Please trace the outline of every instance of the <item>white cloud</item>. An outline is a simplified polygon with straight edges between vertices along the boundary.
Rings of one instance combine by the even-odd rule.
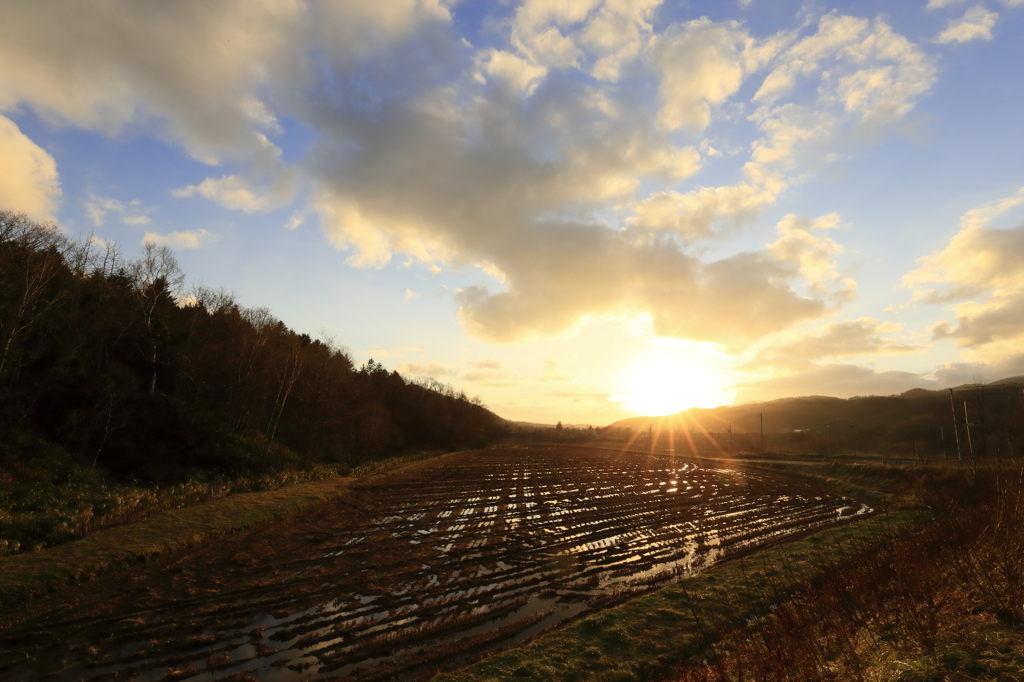
[[[307,215],[307,210],[299,210],[292,213],[284,226],[287,230],[294,230],[301,226],[305,222]]]
[[[285,0],[234,0],[213,4],[184,2],[168,5],[119,1],[89,6],[71,0],[46,3],[15,3],[5,7],[5,19],[0,29],[0,110],[26,104],[44,116],[111,134],[132,123],[156,127],[198,159],[213,163],[225,157],[260,158],[266,155],[266,139],[253,128],[267,126],[267,104],[255,98],[251,89],[258,84],[269,85],[280,76],[296,74],[296,65],[288,54],[291,40],[304,15],[302,3]]]
[[[991,31],[998,18],[998,13],[987,11],[981,4],[968,9],[962,18],[950,21],[945,28],[934,40],[938,43],[962,43],[977,39],[992,40]]]
[[[753,162],[765,164],[775,164],[788,169],[797,164],[797,150],[826,140],[837,126],[837,117],[825,111],[791,104],[787,104],[779,107],[762,107],[755,111],[749,118],[754,121],[765,135],[751,144]]]
[[[536,61],[550,68],[563,68],[578,67],[582,52],[571,39],[565,36],[555,27],[550,27],[546,30],[532,37],[531,44],[528,50]]]
[[[1024,187],[1012,196],[993,201],[965,213],[960,222],[960,230],[945,248],[920,259],[919,267],[904,277],[903,285],[914,290],[914,303],[951,304],[956,322],[940,321],[932,329],[933,339],[949,339],[968,351],[965,358],[971,361],[999,365],[1021,354],[1020,349],[1024,343],[1024,269],[1020,265],[1024,256],[1024,224],[1014,228],[993,228],[989,223],[1024,202]]]
[[[22,212],[37,220],[52,220],[54,211],[61,196],[61,192],[56,165],[52,156],[22,133],[16,124],[5,116],[0,116],[0,157],[3,161],[3,169],[0,173],[0,204],[4,209]]]
[[[828,323],[817,329],[784,332],[774,336],[770,342],[757,349],[751,358],[736,368],[745,372],[783,374],[793,371],[804,371],[812,362],[827,358],[847,358],[861,356],[888,356],[923,352],[927,348],[919,343],[909,342],[898,334],[902,326],[892,323],[881,323],[871,317]]]
[[[457,0],[390,0],[386,2],[310,2],[306,7],[312,26],[311,41],[330,55],[344,64],[363,59],[372,58],[415,35],[421,29],[449,25],[452,19],[449,7],[456,4]]]
[[[643,230],[673,232],[688,240],[707,238],[714,234],[713,225],[723,222],[735,226],[750,222],[758,215],[763,206],[774,202],[778,192],[746,183],[740,185],[716,187],[701,187],[685,194],[670,190],[657,192],[633,205],[635,216],[630,220],[634,226]]]
[[[391,245],[385,233],[371,221],[356,207],[329,195],[324,194],[316,205],[322,216],[322,224],[331,242],[337,247],[343,249],[353,248],[355,252],[346,261],[349,265],[366,268],[382,267],[391,260],[392,252]]]
[[[627,63],[640,57],[646,48],[651,35],[650,15],[663,0],[526,0],[516,11],[512,27],[510,43],[517,53],[521,63],[517,64],[503,57],[507,72],[519,74],[517,81],[530,83],[533,87],[553,69],[580,68],[600,81],[616,82]]]
[[[617,81],[621,71],[627,62],[639,56],[648,41],[652,29],[649,18],[653,10],[661,4],[661,0],[527,0],[517,9],[512,29],[511,44],[532,62],[547,68],[588,68],[594,78],[609,82]],[[581,63],[585,60],[590,62],[589,68]]]
[[[120,200],[110,197],[104,197],[92,194],[85,201],[86,211],[95,226],[100,227],[104,225],[108,214],[113,213],[118,214],[122,223],[128,225],[146,225],[151,223],[151,219],[139,210],[140,201],[131,201],[126,204]]]
[[[491,49],[482,62],[482,70],[488,75],[508,82],[515,90],[530,94],[547,73],[547,69],[507,51]]]
[[[858,114],[862,122],[872,124],[884,124],[903,117],[910,112],[917,100],[928,91],[936,80],[937,69],[933,61],[917,46],[895,32],[884,22],[876,20],[873,25],[873,32],[861,43],[852,45],[845,50],[851,61],[864,68],[838,79],[837,95],[843,103],[847,112]]]
[[[704,18],[690,22],[659,37],[653,55],[661,75],[660,90],[662,104],[658,117],[659,125],[670,130],[682,128],[691,131],[701,131],[710,124],[713,107],[720,106],[731,96],[737,92],[746,74],[761,67],[763,62],[772,56],[771,52],[758,54],[755,43],[746,30],[735,23],[717,23]]]
[[[125,209],[124,203],[119,200],[107,197],[91,196],[86,202],[87,213],[92,220],[95,226],[99,227],[103,225],[107,214],[112,211],[120,212]]]
[[[827,236],[822,235],[819,231],[833,229],[840,226],[839,215],[833,214],[819,217],[813,221],[788,213],[777,225],[779,240],[767,245],[767,249],[780,261],[793,263],[806,281],[810,293],[831,301],[837,306],[855,298],[857,284],[850,278],[844,277],[838,272],[835,257],[843,252],[843,247]]]
[[[843,398],[873,395],[885,396],[899,394],[914,388],[937,390],[973,383],[991,381],[998,378],[1024,375],[1024,354],[1018,354],[997,363],[971,362],[946,362],[931,373],[918,373],[896,370],[886,370],[844,363],[808,363],[780,376],[740,383],[730,387],[736,390],[736,403],[763,401],[796,396],[821,395]]]
[[[142,244],[151,243],[160,246],[166,246],[171,248],[190,249],[194,249],[210,242],[218,239],[217,236],[204,229],[190,231],[180,232],[163,235],[155,233],[146,233],[143,238]]]
[[[293,49],[299,37],[310,39],[338,58],[351,59],[386,49],[426,23],[451,21],[447,2],[434,0],[396,0],[386,3],[334,3],[291,0],[228,0],[214,4],[191,2],[153,5],[122,1],[87,7],[73,0],[56,0],[44,6],[34,3],[18,3],[6,8],[4,28],[0,28],[0,56],[0,107],[22,101],[82,126],[108,130],[149,114],[170,117],[169,125],[201,157],[248,142],[232,136],[252,134],[240,121],[250,121],[261,127],[275,129],[277,121],[267,102],[253,95],[253,85],[276,87],[283,80],[304,76]],[[299,35],[310,27],[314,35]],[[52,22],[55,11],[63,20]]]
[[[929,0],[928,4],[926,5],[926,9],[937,9],[959,4],[960,4],[966,0]]]
[[[465,285],[456,296],[465,328],[483,338],[503,342],[566,332],[595,319],[648,319],[656,333],[736,345],[832,314],[855,290],[837,269],[841,247],[813,222],[780,224],[777,241],[751,252],[704,256],[707,241],[745,226],[833,150],[835,139],[856,126],[881,126],[905,116],[933,82],[934,66],[924,53],[881,21],[827,14],[816,25],[758,39],[743,24],[702,19],[668,26],[654,22],[661,0],[526,0],[477,50],[455,34],[448,1],[328,2],[317,0],[236,0],[150,4],[115,0],[97,7],[66,0],[14,4],[0,31],[0,109],[24,107],[52,120],[104,132],[153,132],[207,163],[231,162],[231,169],[173,191],[177,197],[199,197],[253,214],[288,205],[306,181],[309,199],[284,225],[293,230],[315,209],[325,233],[355,267],[381,267],[399,253],[433,271],[479,272],[500,289]],[[701,169],[702,154],[684,137],[706,129],[719,117],[748,117],[757,127],[759,140],[718,142],[730,157],[750,151],[736,178],[683,185]],[[311,127],[317,137],[301,167],[289,167],[272,138],[289,119]],[[144,214],[97,197],[92,218],[100,223],[117,210],[120,219],[144,224]],[[740,98],[751,75],[768,68],[752,113]],[[206,232],[146,236],[192,248],[213,237]]]
[[[880,19],[870,21],[833,12],[821,17],[815,33],[796,42],[781,53],[753,99],[763,104],[750,117],[765,135],[752,144],[754,161],[789,168],[799,164],[804,156],[823,161],[827,159],[832,142],[851,128],[870,129],[888,125],[906,116],[935,82],[937,71],[934,60]],[[815,99],[809,102],[779,102],[796,91],[799,80],[819,79]]]
[[[527,0],[517,9],[510,42],[520,51],[534,61],[547,67],[561,68],[578,66],[582,52],[572,39],[564,34],[564,30],[584,20],[594,7],[598,4],[598,0],[576,0],[568,2],[550,2],[546,0]]]
[[[319,190],[315,195],[324,230],[336,247],[349,250],[348,264],[380,268],[399,252],[430,266],[477,267],[500,281],[498,290],[479,284],[462,287],[456,294],[461,322],[472,335],[506,344],[541,335],[562,335],[591,320],[648,318],[658,334],[712,341],[736,346],[830,314],[855,296],[856,284],[838,269],[841,246],[826,234],[822,222],[782,222],[777,240],[763,249],[704,261],[691,243],[715,238],[750,223],[794,182],[806,156],[819,165],[840,136],[859,126],[883,126],[906,115],[933,82],[935,67],[922,51],[883,22],[826,14],[808,37],[798,40],[795,31],[757,40],[739,23],[698,20],[655,33],[650,21],[650,2],[628,5],[638,38],[638,59],[629,68],[643,69],[659,85],[660,107],[651,115],[650,102],[614,85],[554,75],[556,69],[577,67],[581,73],[620,47],[595,27],[611,2],[527,2],[516,12],[508,47],[490,48],[470,56],[466,76],[489,64],[498,50],[511,65],[505,88],[488,81],[461,96],[448,85],[420,92],[409,106],[397,104],[382,117],[338,107],[338,133],[318,144],[311,159]],[[722,113],[747,77],[770,64],[779,87],[762,86],[759,110],[751,118],[761,131],[739,181],[718,186],[679,187],[701,168],[697,149],[680,146],[668,129],[700,129]],[[582,51],[564,59],[534,46],[551,28]],[[818,79],[816,89],[780,87],[784,74]],[[557,87],[539,87],[550,78],[559,78]],[[802,102],[785,101],[794,91]]]
[[[798,78],[821,74],[816,104],[810,109],[793,104],[759,110],[752,117],[767,134],[767,139],[756,146],[768,157],[759,160],[786,158],[800,144],[824,139],[833,134],[840,121],[834,114],[822,113],[832,104],[841,104],[845,115],[850,116],[861,126],[886,125],[907,115],[918,99],[930,89],[936,78],[937,70],[933,59],[879,18],[873,21],[840,15],[833,12],[820,19],[817,33],[801,40],[780,56],[778,65],[766,78],[754,99],[770,105],[793,89]]]
[[[420,297],[422,294],[413,291],[407,288],[405,291],[404,298],[405,301],[408,301],[412,299]]]
[[[88,239],[89,243],[94,246],[103,251],[106,251],[112,248],[114,244],[103,239],[95,235],[90,235]]]
[[[26,106],[47,119],[113,135],[129,127],[135,132],[152,132],[181,146],[194,158],[210,165],[233,159],[257,177],[284,172],[278,147],[266,137],[280,132],[277,109],[302,100],[301,94],[316,76],[315,67],[306,59],[311,49],[341,69],[350,69],[361,60],[371,60],[425,27],[448,26],[451,20],[447,0],[390,0],[386,2],[326,2],[319,0],[227,0],[211,3],[191,0],[169,3],[153,3],[118,0],[96,4],[65,0],[6,3],[0,29],[0,112]],[[244,210],[258,210],[259,201],[236,193],[231,200]],[[57,197],[55,180],[35,201],[42,208],[43,196]],[[37,162],[37,175],[46,164]]]
[[[903,277],[904,287],[918,290],[929,284],[944,285],[944,291],[933,290],[933,294],[923,301],[927,303],[945,303],[977,296],[993,290],[1006,292],[1024,287],[1024,270],[1019,267],[1020,259],[1024,254],[1024,242],[1018,237],[1023,228],[997,230],[988,226],[993,220],[1024,203],[1024,187],[1011,196],[991,201],[967,212],[960,219],[960,230],[945,248],[919,259],[919,267]]]
[[[553,25],[562,27],[582,22],[601,4],[601,0],[525,0],[517,10],[516,15],[517,27],[529,33],[542,30],[549,25]]]
[[[533,336],[563,333],[586,321],[618,317],[633,318],[642,313],[649,315],[653,332],[660,336],[696,339],[734,345],[821,315],[827,309],[822,301],[797,295],[786,281],[798,275],[795,269],[763,254],[743,254],[704,264],[659,240],[634,242],[610,232],[582,226],[559,228],[548,224],[543,237],[535,233],[499,262],[510,276],[507,290],[494,293],[479,285],[465,289],[455,297],[460,304],[460,318],[471,333],[495,342],[513,342]],[[546,250],[534,246],[538,241],[547,245]]]
[[[652,31],[652,26],[649,22],[651,13],[661,4],[661,0],[612,0],[604,3],[580,35],[580,41],[595,60],[591,72],[592,77],[609,82],[617,82],[625,65],[639,55],[646,44]]]
[[[529,120],[510,119],[503,110],[498,119],[508,126],[501,133],[473,139],[469,145],[455,123],[409,117],[367,124],[359,152],[342,166],[329,146],[321,146],[317,163],[325,189],[317,200],[328,234],[337,245],[354,251],[348,262],[362,266],[381,266],[397,251],[413,254],[425,262],[441,261],[477,265],[504,277],[504,291],[492,292],[481,286],[466,287],[457,294],[462,322],[471,333],[493,341],[512,342],[540,334],[561,334],[589,320],[650,314],[657,333],[731,342],[752,338],[825,313],[829,306],[818,297],[798,295],[787,281],[802,279],[798,263],[778,260],[768,253],[741,254],[706,264],[683,251],[678,244],[646,229],[621,230],[593,218],[591,212],[636,196],[640,173],[669,173],[677,162],[663,158],[664,140],[652,131],[645,134],[609,125],[601,111],[581,107],[571,90],[547,105],[550,111],[572,110],[574,123],[561,147],[550,148],[548,158],[536,159],[524,154],[520,141],[533,133]],[[712,217],[734,218],[758,205],[761,190],[741,189],[735,201],[728,192],[703,191],[720,204],[704,211]],[[481,101],[466,110],[467,120],[490,122],[505,103]],[[763,188],[777,183],[770,174],[754,168],[750,180]],[[589,127],[590,120],[606,123]]]
[[[293,191],[287,177],[282,180],[281,186],[259,188],[243,177],[232,175],[216,179],[208,178],[198,185],[191,185],[172,191],[172,195],[179,198],[186,198],[198,195],[227,208],[248,213],[263,212],[279,206],[290,200]]]
[[[835,57],[842,49],[854,44],[868,32],[870,23],[867,19],[841,15],[833,12],[822,17],[819,21],[817,30],[813,35],[805,37],[787,49],[779,58],[776,66],[767,76],[753,98],[756,101],[773,102],[790,92],[794,87],[798,77],[813,74],[821,70],[821,61]]]
[[[923,375],[904,371],[882,370],[854,365],[838,364],[813,365],[784,376],[737,384],[731,387],[736,390],[736,403],[763,401],[786,397],[806,395],[823,395],[844,398],[869,395],[889,395],[898,394],[913,388],[935,389],[940,387],[936,380]]]
[[[172,195],[179,198],[189,198],[197,194],[209,200],[231,209],[243,211],[249,213],[265,211],[270,207],[270,202],[264,197],[257,195],[239,176],[226,176],[218,179],[208,178],[198,185],[192,185],[172,191]]]

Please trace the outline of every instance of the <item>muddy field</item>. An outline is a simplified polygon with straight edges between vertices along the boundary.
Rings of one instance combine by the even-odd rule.
[[[691,460],[587,450],[520,448],[468,453],[355,488],[350,494],[285,520],[60,593],[27,613],[10,615],[0,638],[0,680],[216,680],[239,672],[265,682],[344,678],[373,679],[417,679],[438,669],[516,643],[583,612],[702,569],[739,551],[870,511],[865,506],[783,478],[702,466]]]

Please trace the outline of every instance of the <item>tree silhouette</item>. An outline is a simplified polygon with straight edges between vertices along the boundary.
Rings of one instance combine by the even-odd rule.
[[[484,445],[501,432],[503,422],[480,401],[437,381],[411,381],[371,360],[357,370],[347,352],[328,337],[318,341],[290,329],[267,309],[243,307],[230,292],[198,286],[183,295],[184,274],[170,249],[147,243],[140,258],[124,263],[115,246],[69,240],[50,225],[38,224],[19,214],[0,212],[0,437],[13,428],[79,453],[85,464],[104,467],[124,477],[157,480],[182,478],[197,470],[237,473],[310,466],[318,462],[355,462],[396,453],[402,448],[447,448]]]
[[[155,396],[159,352],[168,334],[169,308],[177,305],[176,298],[184,281],[184,276],[175,257],[168,247],[145,242],[143,256],[128,265],[127,273],[133,284],[133,300],[138,318],[145,331],[146,350],[150,365],[149,397]]]

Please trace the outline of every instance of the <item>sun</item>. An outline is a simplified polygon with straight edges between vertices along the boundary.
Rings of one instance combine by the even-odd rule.
[[[693,407],[714,407],[733,403],[734,393],[723,388],[729,381],[718,359],[700,349],[683,346],[664,346],[652,345],[624,366],[620,381],[623,407],[644,416],[660,416],[677,413]]]

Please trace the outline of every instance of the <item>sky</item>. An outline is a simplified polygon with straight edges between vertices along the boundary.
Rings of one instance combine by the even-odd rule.
[[[357,365],[372,359],[411,378],[431,378],[477,396],[502,417],[529,422],[603,425],[625,417],[800,395],[887,395],[918,387],[933,389],[1024,374],[1024,0],[797,1],[484,0],[97,0],[0,1],[0,205],[136,256],[146,241],[173,248],[190,284],[231,290],[244,307],[265,307],[294,330],[346,346]]]

